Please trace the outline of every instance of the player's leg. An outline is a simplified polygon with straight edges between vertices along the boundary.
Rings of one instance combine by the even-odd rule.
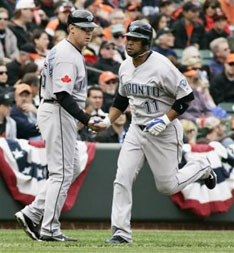
[[[131,229],[130,224],[132,204],[132,186],[135,179],[140,169],[143,165],[145,158],[141,148],[142,133],[140,129],[132,123],[126,136],[119,155],[118,161],[118,165],[116,177],[114,183],[114,187],[112,207],[112,213],[111,217],[113,237],[117,237],[124,238],[127,242],[131,242]],[[112,241],[105,241],[108,242],[112,243]]]
[[[39,191],[34,201],[29,205],[25,206],[26,207],[14,215],[15,216],[19,224],[23,226],[24,229],[28,236],[35,240],[38,240],[40,236],[40,224],[44,211],[45,198],[47,189],[48,179],[43,186]],[[52,117],[53,113],[47,109],[45,110],[43,109],[47,106],[44,103],[43,105],[39,107],[38,114],[38,122],[43,139],[45,140],[47,136],[47,131],[49,131],[50,127],[50,123],[54,120],[50,117]]]
[[[74,161],[76,140],[77,132],[76,126],[76,122],[71,115],[66,112],[61,106],[57,105],[53,107],[55,108],[54,117],[50,130],[48,133],[47,144],[46,142],[48,157],[48,164],[49,176],[47,190],[46,195],[44,216],[43,218],[41,230],[41,235],[48,236],[53,236],[53,237],[61,235],[59,217],[64,203],[66,198],[68,189],[71,183],[73,177],[74,167]]]
[[[191,161],[186,164],[182,169],[178,169],[178,163],[180,162],[182,154],[183,136],[183,132],[181,124],[177,121],[175,121],[174,124],[169,125],[167,129],[158,136],[147,135],[147,141],[144,146],[145,152],[146,157],[149,164],[153,173],[156,184],[157,189],[161,192],[165,194],[170,195],[176,193],[180,191],[186,186],[191,183],[203,177],[208,177],[211,171],[210,164],[206,157],[200,159],[195,161]]]

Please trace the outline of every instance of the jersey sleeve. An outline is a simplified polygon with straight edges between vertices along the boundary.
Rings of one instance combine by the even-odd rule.
[[[176,100],[177,100],[185,96],[186,96],[192,92],[192,90],[186,79],[182,73],[175,67],[173,66],[172,68],[168,68],[166,72],[165,72],[163,84],[165,89],[167,90],[169,94],[173,95]]]
[[[55,65],[53,73],[53,93],[56,93],[64,91],[71,95],[74,87],[76,74],[76,70],[74,64],[73,64],[69,62],[63,62]]]
[[[127,97],[127,95],[124,88],[122,78],[122,74],[121,76],[122,70],[122,64],[119,69],[119,84],[118,91],[121,96],[126,97]]]

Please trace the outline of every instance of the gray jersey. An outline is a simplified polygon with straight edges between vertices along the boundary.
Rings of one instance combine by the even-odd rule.
[[[87,95],[87,84],[86,71],[82,54],[70,43],[65,39],[52,48],[45,61],[44,68],[42,74],[41,96],[45,99],[56,99],[55,93],[64,91],[70,94],[78,104],[81,109],[84,108]]]
[[[120,95],[124,96],[129,98],[129,102],[132,114],[132,122],[139,125],[145,125],[152,119],[168,112],[171,108],[175,100],[182,98],[192,92],[191,88],[188,84],[185,78],[171,62],[169,59],[156,52],[152,52],[148,59],[144,63],[137,67],[133,66],[132,58],[127,58],[121,65],[119,71],[119,76],[120,80],[119,91]]]

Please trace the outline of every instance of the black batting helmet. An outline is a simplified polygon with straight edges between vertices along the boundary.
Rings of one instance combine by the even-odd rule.
[[[94,22],[94,17],[92,13],[87,10],[76,10],[69,14],[68,19],[68,25],[71,24],[72,24],[79,27],[88,28],[95,28],[99,26],[95,23]]]
[[[128,27],[126,35],[125,33],[126,36],[138,38],[147,40],[150,43],[152,39],[153,31],[151,25],[146,22],[142,21],[132,21]]]

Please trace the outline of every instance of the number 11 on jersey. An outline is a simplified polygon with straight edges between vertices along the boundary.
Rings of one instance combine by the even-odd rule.
[[[145,105],[146,113],[148,114],[152,114],[158,112],[158,106],[156,100],[148,100],[143,104]]]

